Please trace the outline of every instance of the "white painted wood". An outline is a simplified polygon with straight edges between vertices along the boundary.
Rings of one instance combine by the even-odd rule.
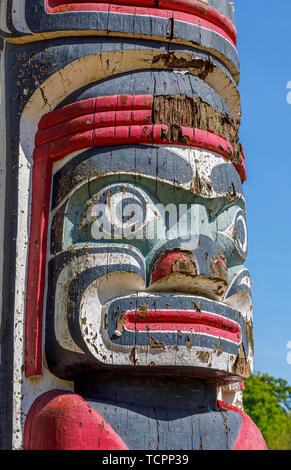
[[[7,33],[9,33],[10,32],[8,28],[7,27],[7,0],[1,0],[0,3],[0,29],[1,29]]]
[[[25,18],[25,8],[26,0],[13,0],[12,9],[12,21],[14,26],[20,33],[24,33],[28,34],[32,32],[28,28]]]

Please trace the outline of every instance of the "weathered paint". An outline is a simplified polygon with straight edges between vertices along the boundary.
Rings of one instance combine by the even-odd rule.
[[[3,278],[3,264],[4,254],[3,250],[4,240],[5,214],[5,203],[6,183],[5,179],[6,171],[6,163],[5,159],[6,151],[6,123],[4,118],[6,106],[5,99],[5,91],[4,68],[4,43],[1,39],[0,44],[0,104],[2,112],[0,119],[0,156],[1,154],[0,166],[0,234],[1,247],[0,254],[0,322],[0,364],[1,362],[1,346],[3,335],[5,318],[4,318],[2,306]]]
[[[0,119],[0,212],[0,413],[1,417],[0,424],[0,438],[3,442],[2,446],[7,448],[11,447],[12,437],[12,401],[13,359],[11,351],[13,350],[13,341],[12,336],[5,335],[5,331],[11,323],[6,307],[7,291],[7,281],[4,263],[5,257],[5,251],[8,247],[7,240],[5,236],[5,220],[7,216],[7,212],[9,205],[7,208],[6,183],[6,175],[10,166],[6,159],[6,133],[7,131],[5,119],[6,102],[5,93],[5,75],[4,71],[5,53],[5,43],[0,38],[0,104],[1,108]],[[3,17],[3,5],[1,5],[1,22]]]
[[[153,124],[153,120],[167,121],[167,113],[163,115],[158,119],[154,112],[162,107],[157,104],[153,110],[154,97],[147,95],[113,95],[91,99],[68,105],[41,118],[38,132],[35,138],[36,147],[33,156],[34,162],[32,182],[35,198],[32,202],[32,220],[41,220],[41,224],[32,225],[32,231],[28,264],[28,296],[26,309],[29,320],[26,330],[26,372],[28,376],[41,374],[41,341],[42,317],[45,268],[45,254],[47,242],[47,238],[50,189],[50,181],[52,169],[52,163],[75,151],[85,148],[116,144],[155,143],[180,143],[214,151],[219,154],[234,161],[235,166],[240,169],[241,179],[245,180],[244,156],[237,157],[231,144],[226,142],[224,138],[208,130],[181,126],[171,123],[179,123],[179,116],[184,109],[186,113],[188,101],[181,100],[179,111],[172,121],[168,121],[168,125]],[[39,186],[39,180],[45,181],[44,185]],[[171,99],[175,101],[178,99],[175,95]],[[190,102],[190,106],[194,106],[194,102]],[[204,125],[198,120],[197,124]]]
[[[225,62],[237,80],[239,66],[236,48],[236,29],[232,22],[215,8],[207,7],[199,2],[173,1],[148,2],[130,1],[115,5],[111,2],[105,3],[95,2],[80,4],[74,2],[55,8],[55,3],[48,0],[40,0],[36,5],[34,1],[26,0],[26,8],[23,12],[23,1],[9,11],[7,18],[10,28],[16,32],[12,37],[6,34],[8,41],[20,43],[70,35],[102,35],[107,34],[153,39],[162,38],[167,41],[176,42],[183,42],[190,45],[194,44],[205,50],[210,50]],[[72,15],[74,15],[74,24],[72,24]],[[26,35],[21,35],[20,31]]]
[[[245,205],[242,184],[246,177],[244,152],[239,140],[240,100],[237,88],[239,65],[236,48],[236,32],[232,3],[227,0],[190,3],[184,0],[107,2],[68,2],[63,6],[58,0],[9,0],[0,4],[1,56],[6,102],[0,105],[7,122],[0,121],[5,168],[5,202],[0,209],[1,218],[5,217],[5,236],[0,236],[3,260],[3,312],[11,312],[3,317],[1,350],[4,358],[0,372],[5,371],[5,387],[0,390],[2,400],[0,435],[2,448],[48,449],[176,449],[177,426],[182,430],[178,448],[195,449],[263,448],[261,436],[250,420],[237,410],[217,407],[216,396],[239,405],[240,382],[251,374],[253,358],[253,320],[250,276],[243,264],[248,253]],[[109,215],[114,204],[120,204],[121,218]],[[105,214],[96,213],[97,204],[103,204]],[[102,227],[107,239],[97,238]],[[137,213],[129,209],[134,201],[138,207]]]
[[[226,404],[222,402],[218,401],[218,405],[223,409],[237,412],[243,419],[242,426],[240,433],[234,447],[234,450],[267,450],[267,448],[263,437],[259,430],[251,419],[240,409],[232,405]]]
[[[37,449],[44,450],[128,450],[128,448],[114,431],[98,413],[80,396],[73,393],[55,390],[40,396],[33,404],[28,414],[25,425],[24,438],[24,450],[33,450]]]

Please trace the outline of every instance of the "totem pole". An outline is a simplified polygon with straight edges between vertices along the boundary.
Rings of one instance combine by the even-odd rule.
[[[1,162],[0,185],[1,295],[0,440],[2,449],[52,450],[79,449],[136,450],[265,449],[265,443],[258,429],[242,409],[240,397],[243,380],[251,375],[253,358],[253,322],[250,275],[244,264],[248,250],[243,183],[246,178],[244,151],[238,139],[240,121],[239,72],[233,2],[226,0],[111,0],[107,2],[76,0],[1,0],[0,20],[1,38]]]

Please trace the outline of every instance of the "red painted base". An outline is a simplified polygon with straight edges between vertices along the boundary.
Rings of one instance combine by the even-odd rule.
[[[55,390],[44,394],[37,398],[33,404],[28,414],[25,425],[24,434],[24,450],[129,450],[123,441],[95,410],[80,396],[76,394],[64,391]]]
[[[105,420],[79,395],[70,392],[55,390],[46,393],[37,398],[30,409],[26,419],[24,433],[24,450],[129,450],[122,440]],[[239,413],[243,418],[241,429],[233,450],[268,450],[262,435],[254,423],[244,412],[237,408],[219,401],[218,404],[220,408],[227,409]]]
[[[254,423],[249,417],[249,416],[240,409],[234,406],[226,404],[218,400],[219,407],[239,413],[243,419],[241,428],[236,442],[233,450],[268,450],[262,434]]]

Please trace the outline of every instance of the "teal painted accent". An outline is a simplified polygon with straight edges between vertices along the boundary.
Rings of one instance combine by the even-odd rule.
[[[238,264],[240,265],[233,266],[228,269],[229,283],[230,284],[240,271],[244,270],[242,269],[248,269],[242,264]]]
[[[228,197],[215,198],[211,199],[199,197],[191,192],[172,185],[141,176],[119,175],[111,175],[98,178],[84,185],[75,192],[69,201],[66,207],[63,233],[64,241],[64,250],[76,245],[113,242],[119,244],[125,244],[133,246],[140,250],[146,261],[148,267],[155,253],[165,242],[178,237],[197,234],[207,236],[217,243],[226,259],[229,266],[242,265],[242,260],[238,255],[233,241],[230,237],[216,232],[231,224],[233,218],[237,210],[244,210],[244,202],[239,196],[231,203]],[[173,209],[178,215],[176,223],[171,223],[171,217],[165,217],[166,225],[159,225],[158,238],[145,239],[127,238],[94,240],[91,235],[92,223],[86,221],[88,209],[94,202],[94,197],[106,186],[118,183],[137,186],[147,196],[148,202],[152,204],[157,214],[167,213],[167,209]],[[154,229],[153,219],[149,228]]]
[[[237,211],[245,213],[237,203],[233,203],[228,207],[226,208],[218,214],[216,221],[217,226],[216,229],[216,238],[215,240],[217,244],[226,258],[228,267],[232,267],[243,263],[246,257],[247,256],[243,257],[235,241],[239,236],[239,234],[236,229],[235,223]],[[247,234],[245,231],[245,236],[247,239]]]

